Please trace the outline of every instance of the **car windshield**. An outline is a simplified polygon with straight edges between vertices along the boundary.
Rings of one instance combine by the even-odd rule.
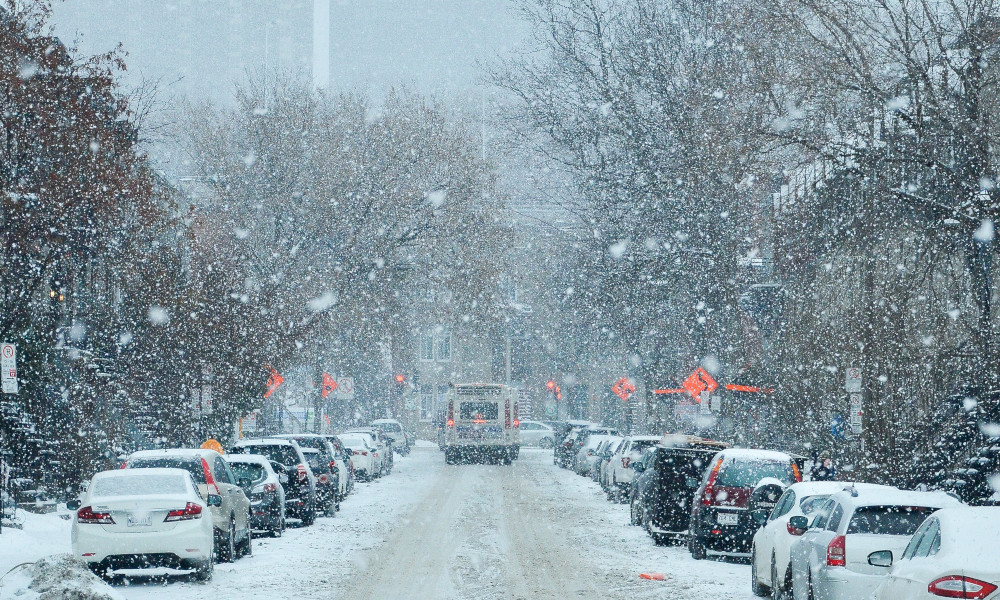
[[[136,458],[129,460],[127,464],[129,468],[179,468],[188,471],[192,476],[197,484],[206,484],[206,480],[205,469],[201,459],[196,457],[184,458],[156,457],[158,458]]]
[[[182,495],[188,493],[189,489],[184,478],[178,474],[159,474],[141,475],[123,474],[119,476],[109,476],[100,478],[95,481],[90,492],[92,497],[106,498],[120,496]]]
[[[825,500],[830,496],[828,495],[811,495],[803,498],[800,503],[800,509],[803,515],[810,515],[816,511],[823,502]]]
[[[370,446],[364,438],[344,435],[342,435],[341,440],[345,447],[352,449],[366,448]]]
[[[255,484],[262,482],[267,478],[268,473],[262,465],[254,463],[230,462],[230,467],[239,482],[245,480]]]
[[[846,534],[869,534],[907,536],[911,536],[929,515],[934,512],[936,508],[916,506],[867,506],[856,509],[850,520]]]
[[[764,478],[774,478],[787,484],[794,483],[795,477],[789,461],[745,460],[740,459],[724,463],[715,484],[722,487],[730,487],[753,488]]]
[[[249,445],[239,446],[233,450],[237,453],[258,454],[267,457],[269,460],[280,463],[286,466],[294,466],[299,464],[299,458],[296,450],[292,446],[281,444],[267,445],[269,444],[261,444],[257,445]]]
[[[374,426],[380,430],[389,433],[397,433],[401,431],[401,426],[397,423],[376,423]]]

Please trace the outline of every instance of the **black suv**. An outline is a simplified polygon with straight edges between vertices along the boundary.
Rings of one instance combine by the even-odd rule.
[[[630,519],[632,524],[643,526],[658,546],[673,540],[681,540],[688,528],[692,501],[705,469],[718,451],[728,446],[724,443],[691,436],[679,436],[667,435],[656,445],[646,450],[639,461],[632,465],[636,474],[630,489]]]

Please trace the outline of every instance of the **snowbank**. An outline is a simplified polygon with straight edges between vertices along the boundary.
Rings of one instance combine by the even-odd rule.
[[[123,597],[95,575],[84,565],[69,554],[60,554],[43,558],[24,567],[17,567],[0,581],[0,594],[22,600],[123,600]]]

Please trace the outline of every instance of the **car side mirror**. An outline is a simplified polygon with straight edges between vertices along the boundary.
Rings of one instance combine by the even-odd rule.
[[[222,496],[215,494],[209,494],[207,499],[207,503],[209,507],[222,507]]]
[[[279,483],[284,484],[283,485],[288,483],[289,479],[286,473],[282,472],[277,474],[279,482]]]
[[[790,534],[796,536],[800,536],[804,534],[809,527],[809,522],[807,517],[801,515],[790,517],[787,525],[787,529]]]
[[[874,551],[868,555],[868,565],[887,568],[892,566],[893,562],[893,553],[889,550]]]
[[[71,500],[66,503],[66,507],[68,510],[75,511],[81,507],[82,503],[79,499],[75,500]]]
[[[754,522],[759,526],[761,526],[765,524],[767,520],[769,512],[765,509],[757,509],[750,512],[750,515]]]
[[[645,467],[644,463],[640,462],[633,462],[635,463],[631,463],[631,466],[634,471],[638,473],[645,471]]]

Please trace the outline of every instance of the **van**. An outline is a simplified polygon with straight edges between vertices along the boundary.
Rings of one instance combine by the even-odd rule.
[[[474,384],[452,384],[447,393],[447,415],[445,433],[445,457],[448,465],[461,461],[477,460],[481,461],[492,460],[509,465],[519,454],[519,422],[516,389],[499,384]]]

